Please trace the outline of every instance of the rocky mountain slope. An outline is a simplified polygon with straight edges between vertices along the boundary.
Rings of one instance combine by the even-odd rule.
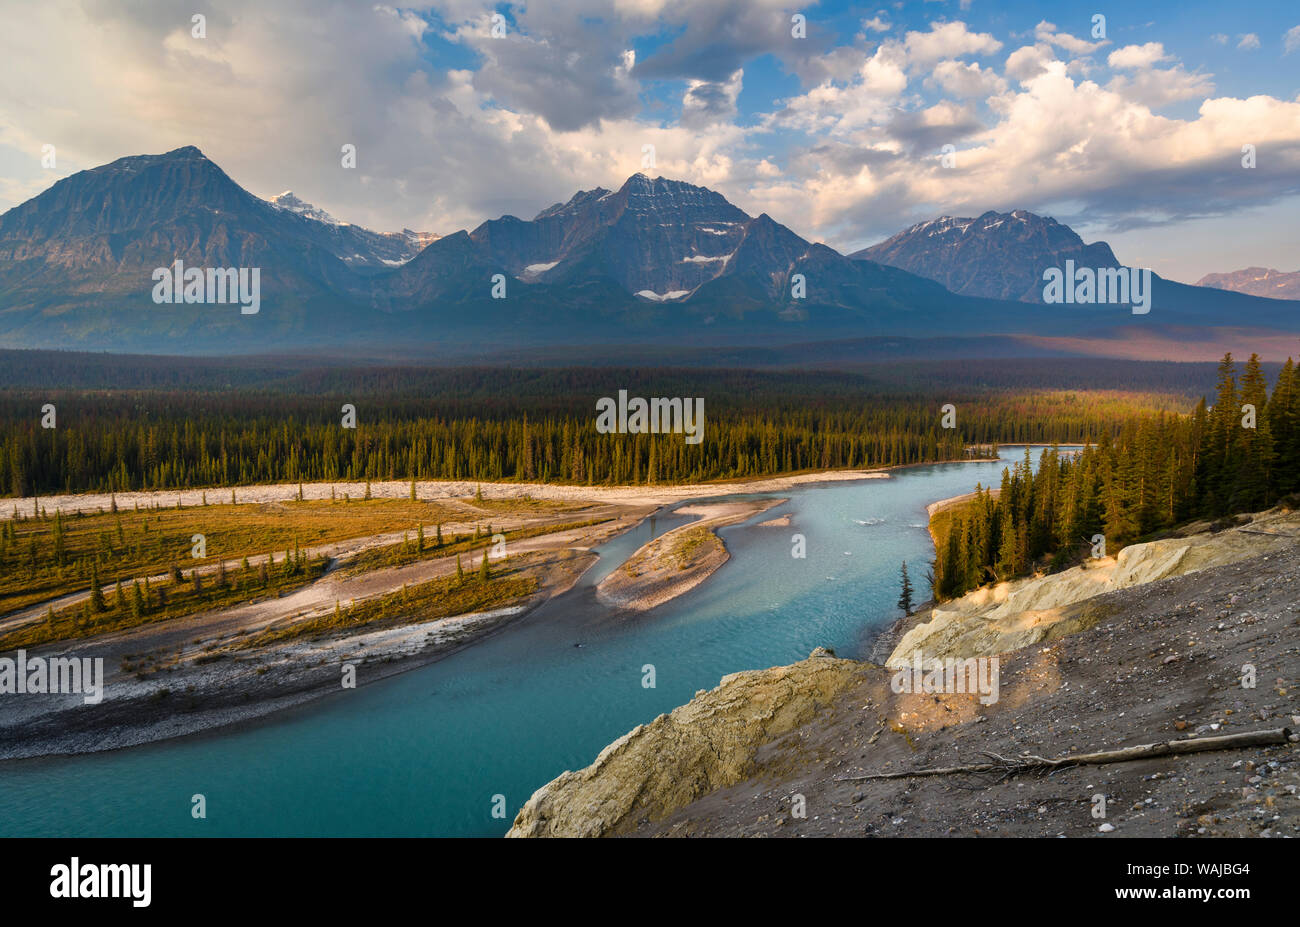
[[[719,687],[617,740],[588,769],[566,773],[536,792],[517,817],[510,835],[771,836],[1104,836],[1300,836],[1300,595],[1300,536],[1254,556],[1107,592],[1073,606],[1089,612],[1068,634],[1000,654],[998,700],[983,705],[976,694],[895,692],[895,670],[819,652],[795,665],[728,676]],[[1031,755],[1056,757],[1141,744],[1286,728],[1291,742],[1096,766],[1066,766],[1048,775],[973,774],[867,779],[861,777]],[[1283,525],[1275,518],[1261,526],[1280,533]],[[1101,795],[1106,817],[1093,816]]]

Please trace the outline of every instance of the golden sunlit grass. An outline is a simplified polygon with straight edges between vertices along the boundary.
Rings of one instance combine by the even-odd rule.
[[[266,567],[241,567],[226,571],[224,578],[217,575],[199,575],[197,584],[193,574],[179,582],[169,579],[159,582],[129,582],[103,595],[98,607],[93,599],[49,612],[45,618],[0,636],[0,652],[33,647],[54,641],[86,638],[264,598],[278,596],[313,582],[325,571],[326,558],[292,560],[287,559]]]
[[[565,510],[565,504],[530,500],[487,500],[471,503],[473,510],[441,502],[398,499],[293,501],[258,504],[219,504],[216,490],[207,496],[213,504],[179,509],[133,509],[61,516],[47,512],[44,518],[22,518],[4,529],[12,535],[0,542],[0,614],[88,588],[95,572],[104,584],[164,574],[174,564],[184,569],[272,553],[311,547],[389,532],[412,531],[423,524],[431,537],[437,524],[475,522],[479,507],[487,512],[540,517]],[[194,535],[203,535],[206,556],[193,558]]]
[[[426,533],[421,551],[419,536],[415,533],[402,542],[368,549],[349,559],[343,570],[343,575],[353,575],[383,568],[397,567],[424,560],[459,554],[490,547],[492,543],[492,530],[489,524],[479,536],[465,535],[454,538],[449,535],[444,536],[442,545],[438,545],[436,534]],[[509,531],[498,532],[505,538],[507,556],[511,542],[553,533],[588,527],[612,521],[612,516],[581,521],[532,525]]]

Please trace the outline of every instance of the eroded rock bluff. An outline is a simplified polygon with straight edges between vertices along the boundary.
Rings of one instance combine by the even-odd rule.
[[[712,691],[698,693],[692,701],[633,730],[605,748],[591,766],[576,772],[566,772],[534,793],[521,810],[507,836],[594,836],[618,834],[643,819],[656,820],[712,791],[735,784],[748,775],[757,749],[772,739],[809,722],[817,712],[858,678],[864,664],[836,658],[831,652],[818,647],[809,658],[791,665],[727,675]]]
[[[1274,511],[1257,515],[1236,528],[1211,533],[1207,524],[1187,529],[1186,535],[1126,546],[1117,556],[1101,558],[1056,574],[1001,583],[975,591],[934,608],[903,635],[885,663],[894,669],[907,666],[919,650],[923,660],[991,656],[1074,633],[1096,621],[1100,614],[1078,607],[1078,603],[1111,592],[1254,557],[1292,545],[1300,534],[1300,513]]]

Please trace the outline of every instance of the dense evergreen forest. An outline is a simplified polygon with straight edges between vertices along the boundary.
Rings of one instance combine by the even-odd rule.
[[[889,390],[858,374],[732,370],[626,370],[609,368],[421,370],[370,368],[299,372],[292,388],[79,390],[55,391],[11,388],[0,394],[0,493],[16,496],[59,492],[186,488],[301,480],[411,479],[530,480],[582,483],[656,483],[742,477],[815,469],[868,467],[963,459],[970,444],[1094,441],[1134,412],[1184,411],[1192,406],[1185,394],[1111,391],[1018,390],[971,386],[923,391]],[[598,434],[595,427],[596,400],[622,389],[637,397],[697,397],[705,400],[704,441],[687,445],[681,435]],[[343,428],[343,404],[356,406],[356,428]],[[42,406],[55,406],[56,428],[42,428]],[[943,405],[955,406],[955,428],[943,428]]]
[[[589,350],[584,357],[564,363],[544,363],[536,357],[526,365],[505,363],[491,365],[439,364],[417,366],[368,362],[364,358],[299,356],[205,357],[185,358],[97,353],[0,349],[0,390],[49,391],[103,390],[120,391],[256,391],[283,394],[368,396],[485,398],[540,393],[544,386],[614,378],[629,386],[628,376],[650,381],[662,375],[679,379],[695,377],[702,383],[762,382],[770,391],[788,383],[798,392],[815,376],[818,390],[899,393],[957,390],[1012,389],[1021,391],[1110,389],[1131,392],[1177,394],[1194,399],[1213,393],[1216,364],[1163,361],[1138,361],[1096,358],[913,359],[836,362],[808,348],[802,362],[784,361],[779,354],[764,363],[744,351],[711,350],[694,365],[632,360],[636,352]],[[1280,365],[1268,364],[1265,371],[1273,377]]]
[[[1219,364],[1217,390],[1212,407],[1202,399],[1191,415],[1148,414],[1127,416],[1116,434],[1104,430],[1097,445],[1077,454],[1063,454],[1054,449],[1044,451],[1036,474],[1027,458],[1004,472],[999,492],[981,486],[972,502],[954,513],[935,560],[932,583],[937,601],[954,597],[986,583],[1022,575],[1038,565],[1058,570],[1089,554],[1095,534],[1104,536],[1107,554],[1114,554],[1127,544],[1184,521],[1259,510],[1300,489],[1300,370],[1289,360],[1282,368],[1270,396],[1262,367],[1253,354],[1240,376],[1230,354]]]

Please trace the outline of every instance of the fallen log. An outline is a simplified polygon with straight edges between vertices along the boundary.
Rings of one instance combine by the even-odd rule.
[[[834,779],[841,782],[971,773],[998,772],[1009,774],[1038,769],[1054,769],[1078,765],[1100,765],[1166,756],[1173,756],[1229,749],[1286,744],[1289,740],[1291,730],[1286,727],[1256,731],[1144,744],[1125,748],[1049,758],[1026,754],[1010,760],[989,752],[993,762],[842,777]]]

